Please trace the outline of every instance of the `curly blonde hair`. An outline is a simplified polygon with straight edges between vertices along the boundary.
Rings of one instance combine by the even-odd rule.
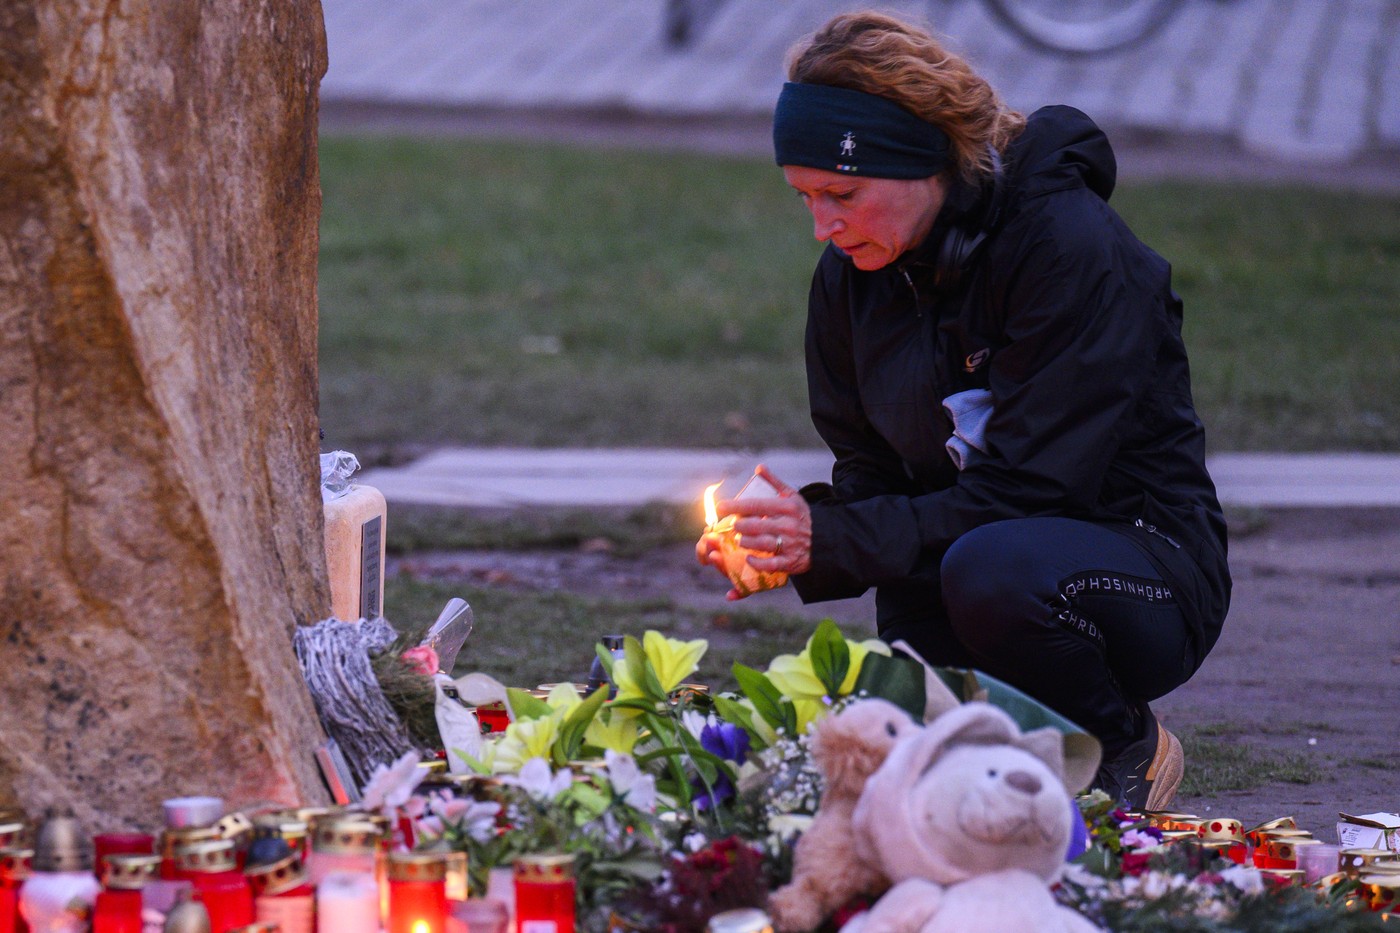
[[[837,15],[812,35],[796,43],[787,55],[787,72],[789,81],[847,88],[889,99],[945,132],[950,140],[955,170],[966,181],[973,182],[994,172],[993,149],[999,154],[1025,128],[1025,117],[1005,105],[998,93],[961,58],[947,50],[928,32],[891,16],[870,10]]]

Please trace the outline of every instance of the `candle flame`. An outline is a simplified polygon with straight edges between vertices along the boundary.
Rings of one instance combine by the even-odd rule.
[[[411,930],[411,933],[431,933],[431,928],[428,922],[424,920],[418,920],[413,923]]]
[[[707,487],[704,493],[704,503],[705,515],[707,526],[712,526],[718,523],[718,517],[714,498],[716,490],[721,486],[723,481],[721,481]]]

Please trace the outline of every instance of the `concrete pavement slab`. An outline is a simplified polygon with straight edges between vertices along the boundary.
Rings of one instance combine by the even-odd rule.
[[[794,486],[830,479],[831,454],[817,450],[774,450],[755,452],[665,449],[475,449],[444,449],[402,467],[367,469],[358,481],[378,488],[390,502],[475,508],[558,507],[626,507],[648,502],[696,504],[707,485],[724,479],[721,495],[736,493],[758,462],[766,463],[778,477]],[[1359,453],[1267,454],[1226,453],[1209,457],[1208,464],[1224,505],[1241,507],[1348,508],[1400,506],[1400,455]]]

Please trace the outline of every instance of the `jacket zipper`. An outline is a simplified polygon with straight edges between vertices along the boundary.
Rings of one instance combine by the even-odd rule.
[[[915,300],[916,315],[921,318],[923,314],[918,291],[907,268],[901,267],[900,271],[910,288]]]
[[[1135,526],[1161,538],[1171,545],[1174,549],[1180,549],[1180,544],[1166,534],[1158,530],[1156,526],[1145,522],[1141,517],[1134,521]]]

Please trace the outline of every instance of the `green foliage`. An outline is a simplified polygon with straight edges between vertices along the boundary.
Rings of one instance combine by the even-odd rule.
[[[470,141],[322,138],[323,210],[320,277],[322,422],[330,445],[354,450],[369,462],[429,444],[804,447],[818,444],[807,414],[802,349],[806,291],[819,246],[811,237],[810,221],[769,161]],[[1395,449],[1400,437],[1400,326],[1400,198],[1244,184],[1122,185],[1112,201],[1142,240],[1173,263],[1175,286],[1184,299],[1196,397],[1212,450]]]

